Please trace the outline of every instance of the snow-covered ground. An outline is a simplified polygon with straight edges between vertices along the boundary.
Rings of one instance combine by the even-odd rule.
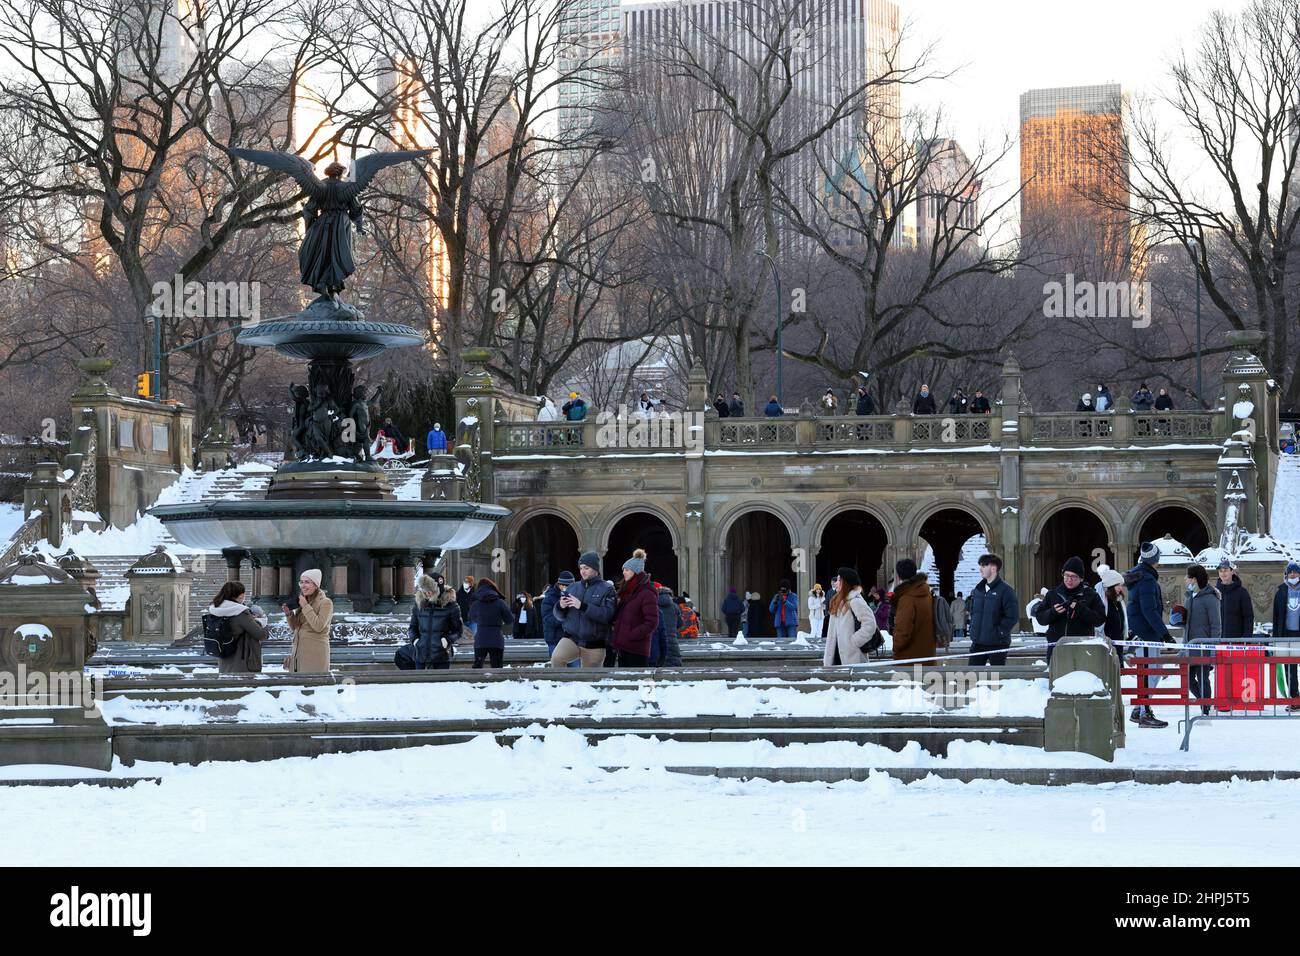
[[[764,763],[757,745],[679,745],[626,741],[585,748],[572,732],[553,730],[505,749],[487,736],[459,745],[196,767],[136,765],[129,774],[161,774],[162,784],[142,783],[128,789],[0,787],[0,815],[46,821],[39,827],[12,827],[5,835],[5,859],[15,865],[282,865],[607,864],[932,864],[1169,866],[1183,862],[1200,865],[1285,865],[1295,861],[1285,822],[1300,813],[1300,781],[1157,786],[1125,784],[1044,788],[989,781],[966,784],[932,778],[908,785],[877,773],[865,782],[783,784],[670,774],[661,768],[697,748],[732,747],[730,755],[747,765]],[[1152,822],[1229,819],[1232,825],[1205,827],[1190,844],[1184,825],[1152,826]],[[610,774],[600,767],[624,762],[636,765]],[[923,762],[923,754],[894,755]]]

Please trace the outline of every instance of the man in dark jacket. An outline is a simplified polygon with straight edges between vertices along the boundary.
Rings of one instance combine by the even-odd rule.
[[[713,403],[715,410],[720,418],[725,418],[730,416],[730,409],[722,393],[720,391]]]
[[[1272,617],[1272,637],[1300,637],[1300,564],[1289,562],[1285,570],[1283,581],[1275,592]],[[1297,665],[1285,665],[1283,669],[1287,687],[1287,697],[1300,698],[1300,685],[1297,680]],[[1296,654],[1298,648],[1283,645],[1280,650],[1281,655],[1289,656]],[[1300,704],[1288,704],[1287,711],[1294,712],[1300,710]]]
[[[408,637],[412,643],[398,648],[394,658],[395,665],[400,669],[449,669],[455,646],[462,633],[462,620],[456,593],[427,575],[420,578],[416,587],[416,601],[408,627]]]
[[[961,387],[958,387],[950,398],[948,405],[948,409],[951,414],[964,414],[968,412],[969,408],[969,400]]]
[[[456,592],[455,597],[460,609],[461,617],[464,626],[468,628],[472,635],[476,630],[476,625],[470,619],[470,609],[473,599],[473,593],[475,586],[475,577],[466,574],[460,587]]]
[[[874,400],[865,385],[859,387],[855,411],[858,416],[867,416],[876,414],[876,410]]]
[[[1222,617],[1222,635],[1224,639],[1249,638],[1254,634],[1254,619],[1253,606],[1249,593],[1235,572],[1235,566],[1226,555],[1221,560],[1217,568],[1218,580],[1217,588],[1221,597]]]
[[[936,414],[936,404],[928,384],[923,384],[913,403],[913,414],[919,415],[924,414]]]
[[[733,586],[729,588],[728,595],[722,602],[721,611],[728,630],[728,638],[734,641],[740,629],[742,617],[745,611],[745,605]]]
[[[1138,565],[1125,574],[1124,583],[1129,595],[1127,614],[1130,636],[1137,641],[1152,644],[1170,643],[1172,639],[1164,622],[1163,596],[1156,567],[1160,557],[1159,548],[1149,541],[1141,544]],[[1134,708],[1130,719],[1141,726],[1155,728],[1165,727],[1168,723],[1155,717],[1149,706]],[[1157,657],[1164,651],[1157,647],[1138,647],[1131,649],[1134,657]],[[1147,677],[1148,689],[1153,689],[1160,681],[1155,677]]]
[[[733,395],[729,407],[731,417],[744,417],[745,413],[744,405],[739,392],[733,392]]]
[[[1146,383],[1142,383],[1132,397],[1131,402],[1134,412],[1147,412],[1151,410],[1155,403],[1155,398]]]
[[[971,403],[971,412],[975,414],[991,414],[991,406],[988,399],[984,394],[982,389],[977,389]]]
[[[969,631],[971,642],[970,666],[1005,666],[1007,657],[1005,650],[1011,644],[1011,636],[1019,620],[1018,598],[1013,588],[1001,579],[1002,559],[996,554],[984,554],[979,559],[981,581],[973,590],[970,599]],[[1004,649],[999,653],[986,653],[997,649]]]
[[[1105,611],[1100,596],[1084,579],[1085,568],[1082,560],[1076,555],[1066,560],[1062,570],[1062,583],[1050,591],[1035,611],[1035,618],[1048,629],[1046,635],[1049,645],[1047,658],[1049,662],[1056,643],[1062,636],[1090,636],[1105,623]]]
[[[603,665],[616,608],[616,596],[612,583],[600,579],[598,554],[587,552],[579,557],[579,578],[557,602],[554,613],[562,628],[562,636],[551,659],[551,667],[565,666],[570,660],[580,659],[582,667],[599,667]]]

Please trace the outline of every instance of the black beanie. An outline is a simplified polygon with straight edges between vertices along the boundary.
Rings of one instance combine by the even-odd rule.
[[[1062,572],[1072,572],[1083,578],[1085,575],[1085,567],[1082,559],[1077,556],[1073,556],[1066,561],[1062,568]]]
[[[840,567],[836,573],[840,579],[845,588],[849,590],[861,586],[861,579],[855,569],[848,567]]]
[[[895,571],[900,580],[909,580],[917,574],[917,567],[915,562],[909,558],[905,558],[897,562]]]

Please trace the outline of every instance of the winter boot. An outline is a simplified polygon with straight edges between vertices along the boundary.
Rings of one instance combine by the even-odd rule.
[[[1158,719],[1149,707],[1146,707],[1138,723],[1140,727],[1157,729],[1168,727],[1168,722]]]
[[[1140,723],[1144,709],[1140,706],[1135,706],[1132,710],[1130,717],[1130,721],[1134,723]]]

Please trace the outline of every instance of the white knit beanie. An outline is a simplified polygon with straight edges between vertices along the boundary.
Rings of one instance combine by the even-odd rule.
[[[312,581],[317,588],[320,588],[323,576],[321,570],[317,569],[310,569],[303,572],[302,576]]]

